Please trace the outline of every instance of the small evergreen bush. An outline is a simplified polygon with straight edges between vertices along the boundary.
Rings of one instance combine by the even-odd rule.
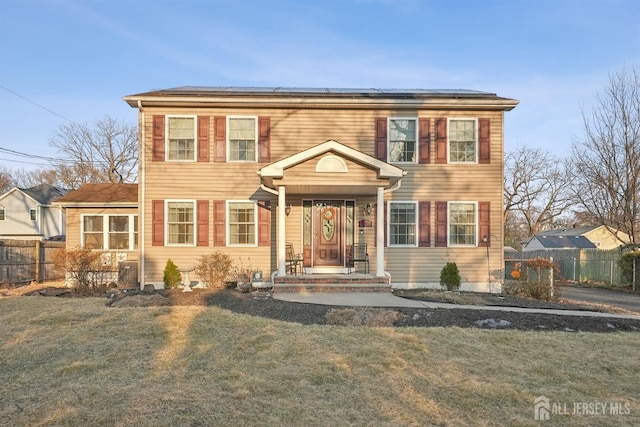
[[[177,265],[169,258],[164,269],[163,280],[165,288],[176,288],[180,284],[181,280],[181,274],[178,269]]]
[[[461,282],[461,277],[457,266],[455,262],[448,262],[441,271],[440,278],[440,284],[443,289],[445,288],[450,291],[459,290]]]

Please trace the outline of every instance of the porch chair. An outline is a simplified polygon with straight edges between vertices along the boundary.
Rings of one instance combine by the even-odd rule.
[[[349,275],[351,272],[352,268],[355,269],[355,264],[365,262],[365,274],[369,274],[369,258],[366,243],[359,243],[351,245],[348,255],[347,263]]]
[[[300,272],[303,273],[304,259],[302,253],[295,253],[293,243],[287,242],[286,245],[286,273],[289,274],[297,275],[298,271],[298,268],[300,268]]]

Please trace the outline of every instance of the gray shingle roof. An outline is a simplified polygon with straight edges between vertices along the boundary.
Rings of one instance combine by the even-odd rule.
[[[20,188],[20,190],[41,204],[46,205],[50,204],[57,199],[63,196],[69,192],[69,190],[47,184],[42,184],[29,188]]]
[[[593,243],[583,236],[556,236],[543,234],[545,235],[536,235],[535,237],[544,247],[549,249],[560,248],[578,248],[582,249],[597,248]]]

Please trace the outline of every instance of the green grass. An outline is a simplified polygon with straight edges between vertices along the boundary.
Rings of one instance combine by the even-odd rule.
[[[0,299],[0,424],[21,426],[60,425],[174,426],[181,425],[285,425],[300,426],[387,425],[539,425],[533,418],[533,400],[543,394],[555,402],[616,402],[630,404],[631,412],[628,416],[580,417],[552,415],[552,425],[639,425],[640,366],[637,355],[639,333],[611,333],[605,334],[503,331],[451,328],[382,328],[297,325],[237,314],[211,307],[105,308],[103,299],[69,299],[22,297]]]

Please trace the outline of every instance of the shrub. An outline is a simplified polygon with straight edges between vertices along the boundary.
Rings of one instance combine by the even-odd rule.
[[[458,290],[460,286],[461,282],[461,277],[457,266],[455,262],[448,262],[441,271],[440,278],[440,285],[450,291]]]
[[[204,255],[199,258],[195,266],[195,271],[196,273],[204,284],[211,288],[220,288],[224,287],[230,275],[233,266],[233,262],[230,256],[219,251],[214,251],[212,254]]]
[[[549,301],[553,299],[551,296],[551,289],[549,285],[538,282],[512,282],[514,283],[505,284],[503,288],[503,292],[508,295],[512,295],[522,297],[533,298],[538,300]]]
[[[627,282],[633,286],[633,268],[634,262],[636,271],[635,274],[635,286],[637,290],[640,283],[640,251],[636,250],[635,251],[624,253],[619,260],[619,264],[621,268],[623,277]]]
[[[250,259],[248,259],[250,265],[245,266],[241,258],[240,257],[238,263],[233,267],[232,276],[234,281],[237,282],[237,287],[241,292],[246,293],[251,290],[251,285],[255,269],[252,268],[250,264]]]
[[[166,288],[176,288],[180,284],[181,280],[181,274],[178,269],[177,265],[169,258],[163,272],[163,281]]]
[[[96,290],[104,286],[102,279],[104,273],[110,269],[110,266],[103,266],[101,260],[102,252],[80,247],[68,250],[64,248],[57,249],[52,255],[52,262],[57,270],[63,272],[68,273],[79,289],[92,289]]]

